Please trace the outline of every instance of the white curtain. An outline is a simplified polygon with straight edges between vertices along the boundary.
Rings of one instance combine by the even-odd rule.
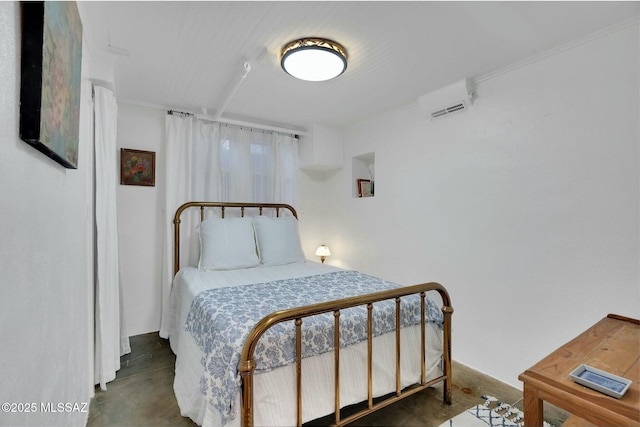
[[[298,149],[297,140],[294,136],[279,133],[222,125],[219,156],[221,175],[221,201],[246,201],[266,203],[287,203],[295,206],[296,196],[296,185],[297,157]]]
[[[165,225],[162,278],[162,314],[160,336],[167,339],[170,328],[170,294],[173,277],[173,217],[178,207],[188,201],[196,201],[219,200],[220,196],[219,171],[216,167],[220,137],[220,125],[216,123],[204,122],[191,117],[183,117],[179,115],[167,115],[165,123],[166,137],[166,174],[164,220]],[[182,262],[193,264],[197,253],[197,239],[191,238],[197,223],[197,215],[182,215],[181,220],[181,246],[180,250]]]
[[[166,115],[166,165],[167,175],[165,210],[164,260],[162,286],[162,318],[160,336],[166,338],[171,329],[170,296],[173,273],[173,217],[177,208],[187,201],[226,201],[241,202],[286,203],[296,206],[297,139],[289,135],[202,121],[190,116]],[[181,241],[180,254],[181,264],[197,265],[198,241],[194,234],[199,217],[195,211],[192,215],[182,216],[180,225]]]
[[[289,204],[296,207],[297,197],[297,185],[298,155],[298,140],[294,136],[274,132],[272,136],[275,155],[273,170],[274,183],[273,190],[273,202],[280,202]]]
[[[94,85],[94,133],[95,155],[95,221],[96,229],[95,286],[95,342],[94,365],[94,384],[100,384],[101,389],[106,390],[106,383],[115,379],[116,371],[120,369],[120,356],[130,352],[129,340],[123,314],[119,262],[116,202],[116,191],[118,168],[116,140],[117,118],[117,104],[113,93],[105,88]]]

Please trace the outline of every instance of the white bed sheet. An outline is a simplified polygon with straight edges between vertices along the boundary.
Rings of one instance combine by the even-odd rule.
[[[316,262],[309,261],[279,266],[223,271],[201,271],[193,267],[182,268],[174,280],[171,301],[172,321],[168,328],[171,347],[176,355],[176,366],[174,390],[181,413],[203,427],[222,427],[220,414],[210,405],[200,390],[200,379],[203,373],[202,353],[192,336],[182,328],[193,300],[199,292],[218,287],[236,286],[325,273],[341,269]],[[295,366],[289,365],[267,372],[254,375],[254,422],[256,426],[288,426],[296,424]],[[333,353],[327,353],[303,360],[303,423],[334,412]],[[357,403],[367,399],[367,386],[366,363],[367,344],[364,342],[341,350],[341,388],[340,393],[342,406]],[[373,354],[374,358],[373,387],[374,396],[381,396],[395,390],[395,367],[395,349],[395,333],[390,333],[374,339]],[[418,382],[420,375],[420,325],[401,330],[401,375],[403,387]],[[437,325],[427,323],[427,379],[441,375],[442,333]],[[240,409],[224,427],[240,426]]]

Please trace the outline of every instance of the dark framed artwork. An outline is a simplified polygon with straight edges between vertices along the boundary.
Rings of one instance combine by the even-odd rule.
[[[67,168],[76,169],[78,165],[82,49],[82,25],[75,2],[57,1],[45,2],[21,2],[22,29],[21,38],[21,70],[19,131],[21,139]]]
[[[122,148],[121,147],[120,166],[121,185],[155,186],[155,152]]]

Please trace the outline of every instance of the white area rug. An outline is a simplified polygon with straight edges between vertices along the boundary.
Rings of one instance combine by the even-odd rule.
[[[523,412],[505,403],[501,402],[496,398],[491,396],[482,396],[485,400],[485,402],[469,409],[453,418],[440,425],[440,427],[483,427],[492,426],[490,427],[516,426],[520,427],[524,426],[524,416]],[[544,427],[554,427],[545,422]]]

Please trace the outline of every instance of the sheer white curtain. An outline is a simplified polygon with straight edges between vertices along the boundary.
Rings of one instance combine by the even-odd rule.
[[[298,139],[291,135],[276,133],[272,133],[275,154],[273,170],[274,183],[273,188],[273,201],[287,203],[296,207],[297,198],[297,185],[298,157]]]
[[[203,201],[220,200],[220,183],[217,162],[220,137],[220,125],[216,123],[204,122],[191,116],[167,115],[165,123],[166,137],[166,184],[164,220],[165,225],[162,278],[162,316],[160,336],[167,339],[170,328],[170,294],[173,277],[173,217],[178,207],[187,201]],[[193,235],[198,219],[197,215],[182,215],[181,220],[181,246],[180,250],[182,263],[195,263],[194,259],[198,256],[197,239]]]
[[[221,201],[246,201],[268,203],[287,203],[295,206],[296,197],[297,147],[297,139],[293,136],[279,133],[222,125],[219,156],[221,179]]]
[[[94,86],[94,133],[95,155],[95,215],[96,235],[95,280],[95,342],[94,365],[94,384],[100,384],[101,389],[106,390],[106,383],[116,378],[116,371],[120,369],[120,356],[130,352],[129,340],[124,319],[120,281],[116,203],[116,191],[118,167],[116,141],[117,115],[117,104],[113,93],[105,88]]]
[[[166,115],[166,165],[167,175],[165,214],[164,258],[162,292],[162,319],[160,335],[166,339],[171,328],[170,294],[173,277],[173,216],[180,205],[189,201],[222,201],[245,202],[284,202],[296,207],[297,139],[289,135],[202,121],[190,116]],[[197,265],[198,240],[195,236],[199,215],[181,216],[181,264]]]

